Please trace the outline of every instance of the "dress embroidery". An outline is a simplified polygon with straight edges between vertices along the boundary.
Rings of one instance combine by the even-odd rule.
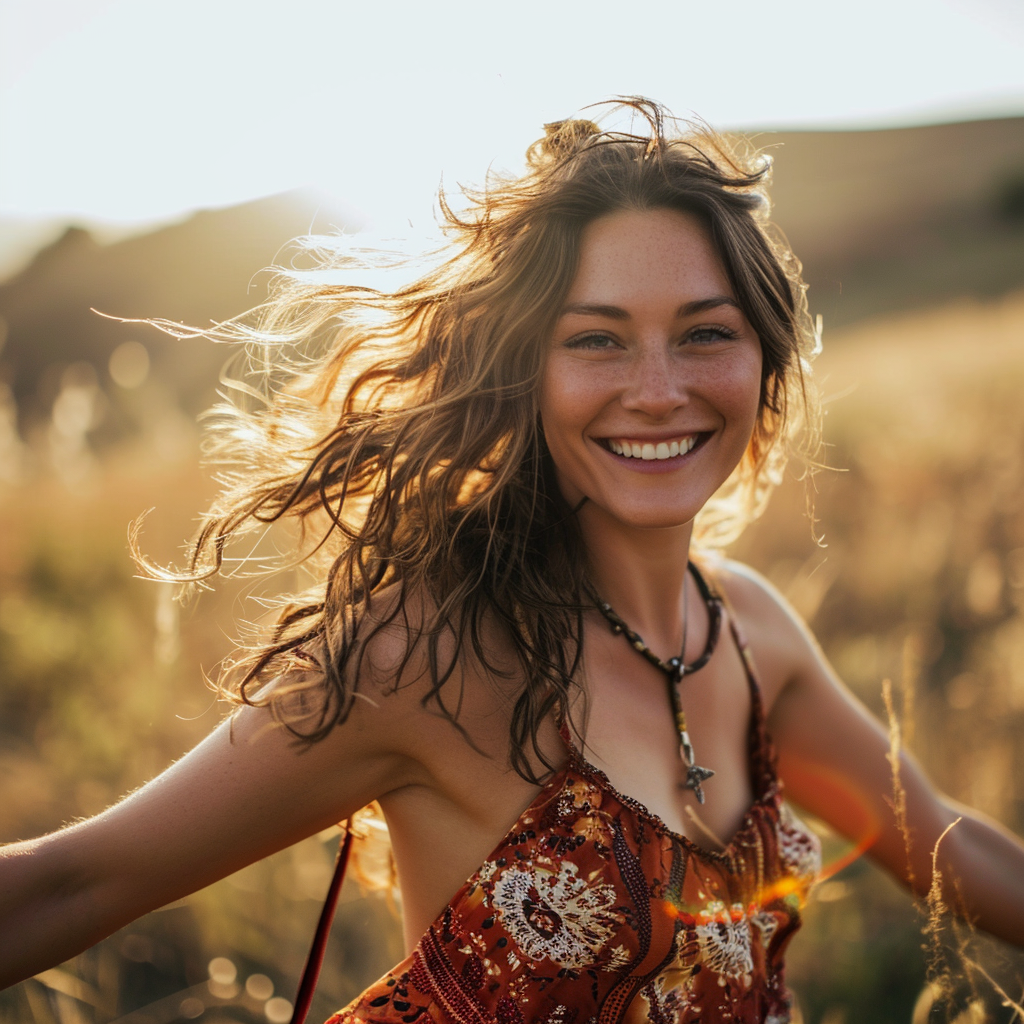
[[[545,785],[483,865],[464,884],[406,959],[330,1019],[327,1024],[686,1024],[693,1022],[789,1022],[791,999],[783,981],[784,948],[800,924],[800,908],[820,869],[820,843],[784,804],[752,662],[735,627],[733,632],[743,654],[751,693],[750,760],[755,800],[730,843],[721,852],[709,852],[674,832],[638,802],[617,792],[602,772],[589,764],[569,741],[567,763]]]

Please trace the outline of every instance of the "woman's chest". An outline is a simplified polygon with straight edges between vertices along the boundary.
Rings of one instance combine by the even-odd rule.
[[[605,773],[617,790],[630,795],[658,815],[673,831],[689,836],[701,845],[713,847],[732,836],[755,796],[751,775],[752,706],[750,685],[737,650],[730,644],[721,646],[705,666],[676,685],[696,763],[715,773],[701,785],[706,798],[702,806],[687,785],[687,765],[682,755],[667,677],[638,657],[621,639],[618,644],[595,644],[596,650],[586,660],[584,676],[585,690],[573,711],[578,744],[591,762]]]
[[[585,663],[570,711],[566,739],[608,777],[609,785],[652,813],[673,832],[708,850],[720,849],[739,828],[756,795],[752,775],[752,709],[750,684],[735,646],[722,643],[706,666],[683,681],[681,697],[698,761],[716,773],[704,783],[707,802],[701,807],[685,784],[686,773],[665,678],[624,644],[602,644],[598,635],[587,645]],[[425,784],[395,793],[382,801],[391,827],[394,851],[405,898],[407,936],[415,939],[539,793],[541,787],[524,779],[509,766],[509,743],[515,715],[514,703],[493,679],[465,677],[460,733],[435,716],[424,716],[422,747],[430,762]],[[552,714],[537,729],[537,745],[552,767],[562,767],[568,753]],[[522,735],[534,768],[541,778],[547,771],[532,749],[532,735]]]

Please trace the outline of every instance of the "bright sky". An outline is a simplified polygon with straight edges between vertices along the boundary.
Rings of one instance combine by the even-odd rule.
[[[860,126],[1024,113],[1024,5],[1018,0],[607,0],[518,0],[513,4],[462,0],[288,0],[0,0],[0,218],[75,216],[89,220],[146,221],[307,185],[322,189],[382,225],[427,219],[438,182],[480,181],[488,165],[516,169],[541,124],[618,93],[647,93],[684,115],[694,112],[718,127]]]

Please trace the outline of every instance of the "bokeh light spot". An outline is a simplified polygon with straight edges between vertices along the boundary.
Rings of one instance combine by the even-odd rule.
[[[236,983],[232,983],[224,984],[210,979],[207,987],[211,995],[218,999],[229,1001],[234,1000],[238,995],[240,991],[240,986]]]
[[[229,959],[225,957],[215,957],[208,963],[208,970],[211,981],[221,985],[230,985],[235,982],[238,973],[235,964]]]
[[[60,393],[54,404],[52,413],[53,425],[60,435],[71,438],[85,434],[93,424],[94,416],[94,393],[90,390],[78,387],[66,387]]]
[[[148,351],[140,342],[131,340],[119,345],[110,356],[108,368],[111,377],[116,384],[125,389],[134,389],[146,381],[150,367],[150,359]]]
[[[202,1000],[194,997],[187,997],[181,1003],[179,1007],[179,1012],[181,1016],[187,1019],[195,1019],[202,1015],[205,1009],[205,1005]]]
[[[269,1000],[273,995],[274,989],[274,985],[271,979],[266,975],[257,973],[252,975],[246,980],[245,989],[248,995],[253,998],[262,1001]]]
[[[290,1002],[282,997],[275,997],[268,1000],[264,1008],[264,1013],[269,1024],[288,1024],[291,1018],[293,1007]]]

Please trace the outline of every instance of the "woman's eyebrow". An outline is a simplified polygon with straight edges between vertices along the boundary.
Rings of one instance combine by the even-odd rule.
[[[730,296],[720,295],[704,299],[693,301],[680,306],[676,313],[676,317],[692,316],[722,306],[729,306],[742,311],[738,302]]]
[[[575,303],[564,306],[559,316],[572,315],[595,315],[618,320],[630,319],[630,314],[623,308],[611,305],[588,303]]]
[[[617,320],[630,320],[630,312],[618,306],[596,303],[574,303],[564,306],[559,316],[572,315],[594,315]],[[685,303],[676,310],[676,317],[681,318],[694,315],[723,306],[729,306],[738,310],[742,309],[736,300],[726,295],[719,295]]]

